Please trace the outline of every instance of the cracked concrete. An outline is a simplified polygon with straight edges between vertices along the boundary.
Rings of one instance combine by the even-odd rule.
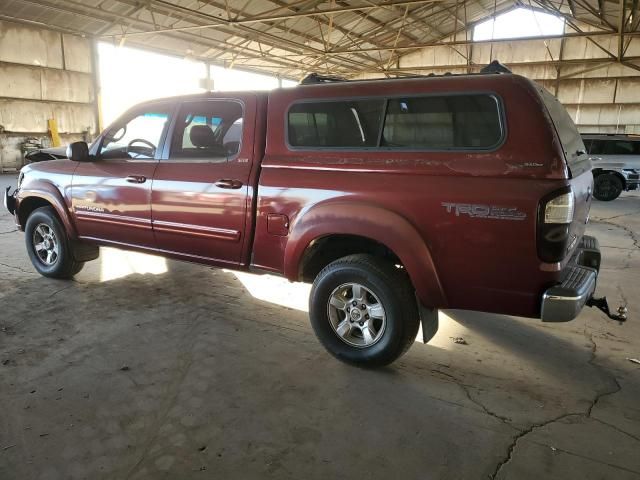
[[[627,303],[631,320],[622,326],[589,308],[568,324],[543,324],[533,320],[450,310],[440,314],[441,329],[429,346],[416,343],[406,356],[386,370],[362,371],[333,360],[315,340],[304,311],[306,286],[289,284],[277,278],[251,276],[107,249],[72,282],[55,281],[35,275],[24,250],[23,239],[7,213],[0,213],[0,395],[0,479],[16,479],[301,478],[584,479],[640,479],[640,366],[626,359],[640,357],[640,302],[639,195],[625,194],[613,203],[594,202],[589,232],[600,239],[604,260],[598,291],[614,305]],[[453,344],[451,336],[465,338],[468,345]]]

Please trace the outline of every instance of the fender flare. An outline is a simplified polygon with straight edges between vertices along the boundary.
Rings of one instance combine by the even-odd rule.
[[[28,185],[23,185],[20,189],[17,195],[17,208],[16,213],[19,217],[23,203],[30,198],[36,197],[46,201],[51,204],[56,211],[64,226],[70,239],[77,239],[77,233],[68,209],[62,195],[56,186],[49,182],[38,180],[29,182]],[[24,225],[21,226],[24,230]]]
[[[331,202],[314,206],[300,213],[291,228],[284,255],[284,275],[291,280],[298,280],[299,266],[307,247],[315,240],[325,236],[345,234],[365,237],[384,245],[397,255],[410,277],[419,299],[425,306],[443,308],[447,307],[447,300],[428,246],[414,226],[406,219],[397,213],[378,206],[348,202]]]

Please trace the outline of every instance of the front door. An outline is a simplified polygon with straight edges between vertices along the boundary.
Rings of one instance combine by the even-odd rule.
[[[177,113],[168,147],[155,172],[152,191],[152,221],[156,243],[159,249],[216,264],[233,266],[240,263],[245,232],[249,179],[253,158],[253,125],[255,121],[256,98],[247,95],[236,99],[214,99],[184,102]]]
[[[72,209],[79,236],[105,242],[144,247],[155,247],[151,221],[151,185],[160,154],[162,140],[170,115],[171,105],[166,103],[150,104],[125,115],[103,134],[93,161],[80,163],[74,174],[72,186]]]

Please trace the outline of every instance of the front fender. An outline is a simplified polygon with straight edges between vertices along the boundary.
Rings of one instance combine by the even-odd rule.
[[[35,198],[46,201],[53,206],[64,226],[69,238],[73,239],[77,238],[77,233],[66,204],[61,193],[53,183],[45,180],[36,180],[26,181],[25,179],[25,184],[21,186],[16,195],[16,215],[21,221],[21,226],[23,230],[27,219],[22,217],[21,210],[25,207],[29,200]]]
[[[292,227],[285,250],[284,271],[286,277],[294,281],[298,278],[299,266],[305,251],[312,241],[328,235],[344,234],[349,235],[356,235],[368,238],[384,245],[395,253],[401,261],[410,277],[419,299],[426,306],[443,308],[447,306],[446,296],[439,279],[429,248],[415,227],[399,214],[377,206],[346,202],[331,202],[312,207],[297,218]]]

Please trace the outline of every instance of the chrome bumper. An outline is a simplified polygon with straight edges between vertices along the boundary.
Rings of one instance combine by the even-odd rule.
[[[573,320],[587,303],[595,291],[600,264],[600,251],[597,239],[589,236],[584,236],[576,252],[565,269],[561,283],[546,290],[542,296],[541,317],[544,322],[564,322]]]
[[[10,193],[11,188],[10,186],[6,188],[4,195],[4,205],[7,210],[13,215],[15,214],[15,207],[16,201],[14,195]]]

